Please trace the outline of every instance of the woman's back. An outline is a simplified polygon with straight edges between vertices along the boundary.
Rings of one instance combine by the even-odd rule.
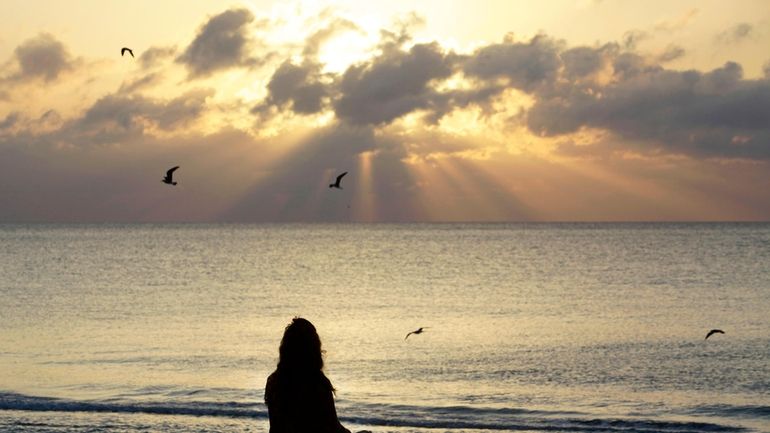
[[[333,395],[334,389],[322,370],[323,366],[321,343],[314,326],[308,320],[296,318],[286,328],[279,350],[280,357],[277,370],[268,377],[265,389],[265,401],[268,407],[270,422],[270,433],[350,433],[340,423],[337,418]]]
[[[294,375],[277,371],[269,376],[265,390],[265,399],[268,407],[270,420],[270,433],[332,433],[349,432],[338,421],[334,404],[332,387],[330,381],[320,371],[315,374]]]

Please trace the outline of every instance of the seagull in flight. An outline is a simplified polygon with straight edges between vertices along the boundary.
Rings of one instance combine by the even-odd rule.
[[[717,333],[721,334],[725,334],[725,332],[719,329],[713,329],[709,331],[706,336],[705,339],[707,339],[712,335]]]
[[[133,51],[130,48],[124,47],[121,50],[121,56],[122,56],[127,52],[132,56],[130,57],[134,57]]]
[[[341,181],[341,179],[348,173],[347,171],[337,176],[335,183],[329,185],[329,188],[333,188],[342,189],[340,185]]]
[[[413,334],[417,335],[423,333],[425,329],[428,329],[428,327],[420,327],[420,328],[414,331],[410,332],[406,335],[405,340],[411,335]]]
[[[173,172],[179,168],[181,168],[179,166],[175,166],[167,171],[165,176],[162,180],[162,182],[168,184],[173,185],[177,185],[177,182],[173,181]]]

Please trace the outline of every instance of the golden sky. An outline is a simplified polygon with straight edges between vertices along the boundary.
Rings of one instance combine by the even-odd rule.
[[[0,222],[57,221],[580,221],[770,220],[770,5],[765,1],[449,1],[215,1],[5,1],[0,6]],[[179,164],[176,188],[159,183],[166,169]],[[344,170],[343,190],[330,190],[327,185]],[[132,48],[136,58],[119,56],[123,46]]]

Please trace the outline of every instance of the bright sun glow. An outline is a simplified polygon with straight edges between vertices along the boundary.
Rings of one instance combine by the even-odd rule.
[[[324,66],[324,72],[342,73],[350,66],[357,62],[360,62],[370,57],[374,45],[377,41],[364,34],[360,31],[348,30],[327,41],[321,48],[319,54],[319,59]]]

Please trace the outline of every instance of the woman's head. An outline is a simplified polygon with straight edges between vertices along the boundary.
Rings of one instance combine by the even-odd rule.
[[[286,328],[279,349],[279,355],[278,370],[285,371],[289,370],[296,371],[319,371],[323,369],[323,359],[322,355],[321,342],[314,326],[307,320],[296,316]]]

